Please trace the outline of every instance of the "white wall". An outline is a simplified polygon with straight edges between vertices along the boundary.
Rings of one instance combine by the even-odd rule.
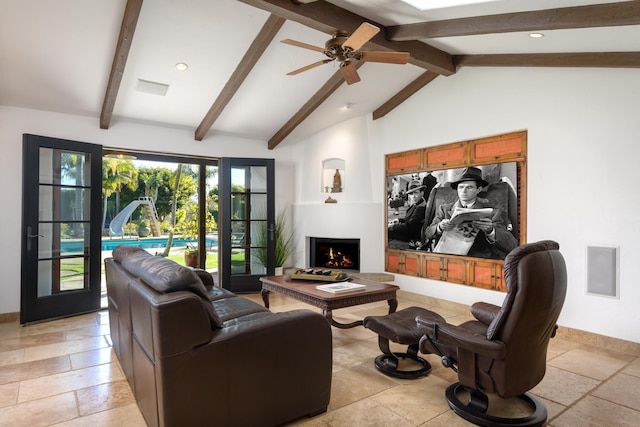
[[[366,122],[360,117],[339,124],[327,130],[320,132],[307,140],[294,146],[293,150],[296,161],[295,172],[296,177],[294,213],[296,248],[293,265],[301,267],[308,266],[308,254],[306,243],[307,237],[346,238],[360,238],[360,258],[362,271],[381,271],[380,263],[384,263],[384,252],[380,250],[384,243],[384,235],[378,231],[383,227],[384,217],[381,201],[373,202],[372,193],[373,184],[372,161],[368,146]],[[322,160],[336,157],[345,160],[345,169],[342,175],[343,191],[339,193],[321,193]],[[323,203],[329,195],[338,203]],[[377,158],[375,161],[384,163],[384,159]]]
[[[0,270],[2,277],[0,284],[0,313],[18,312],[20,308],[20,268],[21,246],[20,242],[22,185],[22,134],[27,133],[99,144],[106,146],[167,153],[216,157],[276,158],[276,207],[288,207],[293,199],[293,164],[291,160],[291,148],[285,147],[275,150],[268,150],[265,142],[213,134],[200,141],[194,141],[193,129],[179,129],[119,121],[115,117],[109,130],[100,130],[98,118],[75,116],[16,108],[0,107],[0,180],[3,184],[3,207],[0,211],[0,223],[2,227],[2,237],[0,241]]]
[[[100,130],[96,119],[0,107],[0,173],[4,184],[5,208],[0,211],[2,230],[0,268],[2,272],[0,313],[19,311],[21,133],[32,133],[115,146],[200,155],[219,156],[276,157],[278,193],[283,205],[294,199],[294,224],[299,242],[296,257],[304,257],[304,236],[321,231],[338,234],[361,234],[366,241],[362,249],[363,270],[384,271],[384,154],[522,130],[528,130],[528,241],[551,239],[559,242],[568,267],[569,289],[559,324],[640,343],[640,287],[637,283],[640,276],[640,203],[636,186],[640,141],[640,70],[512,68],[465,68],[449,78],[439,77],[382,119],[371,121],[370,116],[353,119],[321,132],[304,142],[283,144],[273,151],[265,150],[265,143],[218,136],[209,137],[203,142],[194,141],[192,130],[180,130],[117,122],[108,131]],[[585,254],[587,245],[612,245],[620,247],[620,299],[586,295]],[[500,304],[505,294],[396,274],[396,283],[405,290],[467,304],[482,300]],[[344,192],[334,195],[339,204],[328,206],[323,203],[327,195],[319,192],[322,160],[336,157],[345,159]]]
[[[341,203],[369,203],[381,210],[371,214],[384,220],[384,154],[523,130],[528,130],[528,197],[527,232],[528,242],[549,239],[558,241],[568,266],[569,289],[560,321],[561,325],[640,343],[640,286],[637,281],[640,276],[640,202],[637,189],[640,148],[640,70],[513,68],[464,68],[451,77],[439,77],[382,119],[372,121],[369,116],[346,122],[325,131],[296,147],[296,203],[319,203],[318,185],[311,183],[323,157],[341,157],[347,145],[347,175],[354,167],[357,180],[371,183],[370,193],[364,185],[357,194],[348,193],[349,176]],[[620,247],[620,299],[586,294],[586,249],[588,245],[611,245]],[[500,304],[505,294],[474,288],[396,274],[396,283],[405,290],[467,304],[482,300]],[[370,249],[377,271],[384,271],[384,223],[369,228],[372,243],[380,246]],[[361,218],[353,217],[350,224],[358,224]],[[317,217],[313,227],[318,227],[322,217]],[[368,160],[369,170],[359,164]]]

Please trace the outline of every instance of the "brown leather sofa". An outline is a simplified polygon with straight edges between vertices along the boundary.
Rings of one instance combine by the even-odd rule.
[[[187,268],[165,258],[154,256],[139,248],[122,245],[114,248],[113,257],[105,260],[111,338],[113,347],[147,424],[153,426],[274,426],[304,416],[311,416],[326,411],[330,395],[332,367],[332,339],[330,325],[323,316],[309,310],[296,310],[275,314],[260,305],[216,286],[208,273]]]

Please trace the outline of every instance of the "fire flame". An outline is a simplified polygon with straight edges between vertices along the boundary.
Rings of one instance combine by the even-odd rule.
[[[327,260],[325,263],[325,267],[338,268],[348,268],[353,267],[354,263],[352,259],[347,255],[337,250],[334,251],[334,247],[330,247],[327,256]]]

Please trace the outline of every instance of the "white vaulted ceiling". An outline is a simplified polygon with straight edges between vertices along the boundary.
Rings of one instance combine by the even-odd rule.
[[[272,148],[284,141],[292,142],[351,117],[372,113],[376,119],[417,90],[428,90],[428,82],[435,78],[446,78],[462,66],[559,66],[640,67],[640,1],[502,0],[422,12],[398,0],[336,0],[332,1],[250,0],[55,0],[0,0],[0,105],[20,107],[89,116],[96,118],[96,125],[108,129],[123,121],[139,121],[194,130],[194,138],[207,142],[207,135],[222,133],[262,140]],[[410,51],[412,57],[408,65],[365,63],[357,70],[363,81],[350,85],[335,81],[338,72],[334,62],[290,77],[286,73],[324,58],[322,53],[280,43],[285,37],[321,47],[336,29],[352,32],[364,20],[383,26],[383,31],[364,47],[370,50]],[[251,45],[270,16],[287,18],[275,36],[257,55],[256,65],[247,71],[244,81],[235,75]],[[141,2],[131,39],[118,42],[128,2],[130,9]],[[169,85],[165,96],[135,90],[139,80]],[[407,35],[412,41],[388,41],[405,33],[405,24],[431,23]],[[217,113],[208,123],[205,118],[213,105]],[[185,71],[177,71],[175,64],[182,62],[190,67]],[[537,40],[527,36],[534,31],[545,35]],[[123,72],[110,77],[116,51],[115,70]],[[333,78],[333,89],[321,92]],[[341,109],[347,102],[353,106],[348,110]],[[130,50],[121,50],[129,42]],[[450,69],[441,69],[448,62]]]

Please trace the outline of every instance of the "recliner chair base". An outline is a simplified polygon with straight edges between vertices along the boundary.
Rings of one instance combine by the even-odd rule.
[[[451,409],[460,417],[476,425],[491,427],[533,427],[542,426],[547,418],[547,410],[543,403],[527,392],[517,397],[533,408],[533,413],[525,417],[517,418],[506,418],[493,416],[486,413],[488,408],[488,397],[480,391],[467,389],[459,381],[446,388],[446,395],[447,401]],[[458,397],[458,393],[461,389],[465,389],[470,393],[470,401],[465,405]]]
[[[417,379],[429,375],[431,372],[431,364],[427,361],[417,355],[417,344],[408,346],[407,353],[389,352],[388,341],[386,343],[386,350],[385,345],[381,342],[385,339],[383,338],[379,340],[381,349],[383,349],[384,353],[376,357],[374,364],[377,369],[387,375],[402,379]],[[422,366],[418,369],[412,370],[398,370],[399,360],[397,359],[409,359],[419,363]]]
[[[402,310],[383,316],[366,316],[363,322],[363,326],[378,334],[378,341],[379,347],[383,354],[378,356],[374,362],[375,367],[385,375],[403,379],[417,379],[429,375],[431,371],[431,366],[429,362],[419,356],[419,342],[424,333],[418,326],[415,319],[420,316],[444,322],[444,318],[438,314],[420,307],[409,307]],[[409,359],[420,364],[419,369],[409,370],[398,370],[399,359]],[[392,352],[389,347],[390,341],[399,344],[408,345],[406,352]]]

